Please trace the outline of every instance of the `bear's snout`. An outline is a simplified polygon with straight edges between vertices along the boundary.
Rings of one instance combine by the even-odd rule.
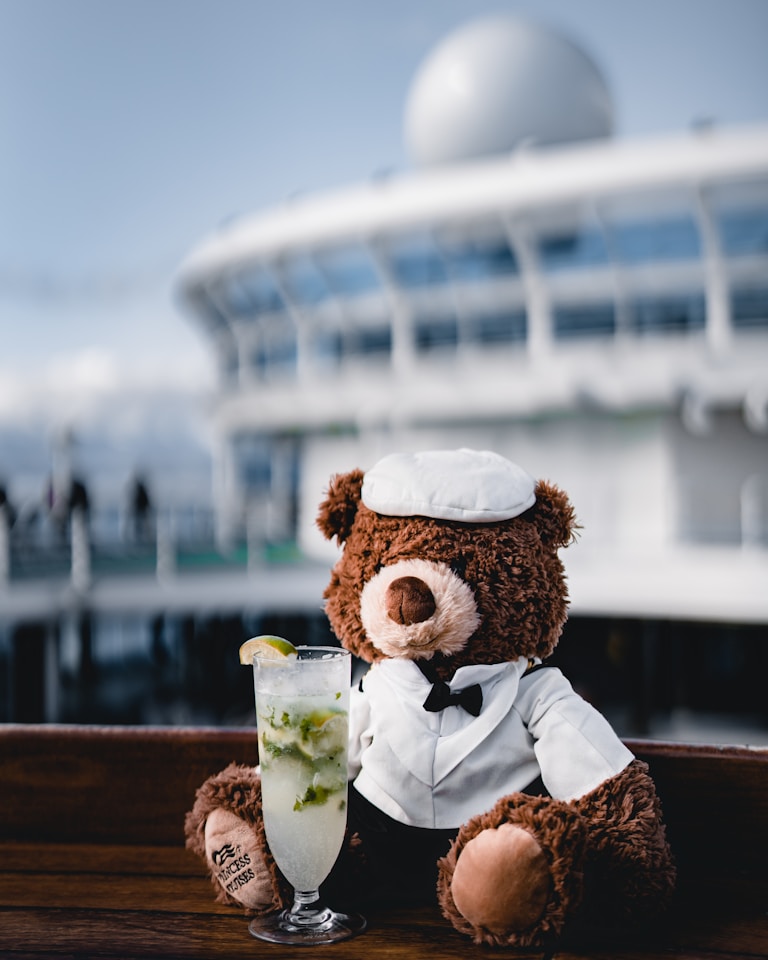
[[[399,624],[406,625],[423,622],[432,617],[436,609],[436,602],[433,594],[428,585],[422,580],[413,576],[403,576],[391,582],[387,588],[385,598],[386,611],[390,619]]]
[[[360,596],[360,618],[368,638],[377,649],[387,657],[428,658],[438,651],[448,657],[461,650],[480,624],[480,618],[471,588],[444,562],[415,559],[404,559],[380,568],[363,587]]]

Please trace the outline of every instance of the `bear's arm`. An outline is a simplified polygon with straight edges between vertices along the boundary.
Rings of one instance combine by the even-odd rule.
[[[550,794],[557,799],[572,800],[585,795],[626,768],[634,758],[602,715],[575,692],[558,668],[545,668],[537,671],[521,681],[515,704],[532,738],[543,781]]]

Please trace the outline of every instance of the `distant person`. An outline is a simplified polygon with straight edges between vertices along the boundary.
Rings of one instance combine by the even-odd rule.
[[[8,498],[5,488],[0,483],[0,583],[7,581],[10,570],[10,545],[12,529],[16,519],[16,513]]]
[[[90,509],[89,495],[86,487],[83,481],[78,478],[73,478],[70,488],[68,503],[70,517],[77,510],[81,511],[87,521]]]
[[[11,502],[8,497],[7,492],[4,486],[0,483],[0,516],[5,523],[7,529],[10,530],[15,523],[17,514]]]
[[[58,536],[62,541],[66,541],[70,528],[73,516],[78,512],[87,526],[90,510],[90,503],[89,496],[85,483],[75,476],[63,490],[62,485],[55,483],[53,478],[49,479],[46,496],[50,519]]]
[[[130,515],[132,523],[132,531],[134,539],[138,541],[151,539],[152,529],[152,507],[151,500],[147,486],[142,477],[136,476],[133,481],[130,496]]]

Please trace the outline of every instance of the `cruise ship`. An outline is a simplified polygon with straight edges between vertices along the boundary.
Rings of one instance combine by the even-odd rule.
[[[207,336],[221,375],[215,411],[217,520],[220,537],[296,541],[307,556],[331,557],[312,524],[329,475],[356,466],[366,468],[385,452],[463,446],[493,449],[568,490],[584,529],[567,558],[574,615],[768,624],[768,126],[726,130],[705,124],[671,137],[624,141],[614,138],[611,94],[595,62],[570,39],[547,27],[507,17],[472,22],[441,41],[418,70],[405,104],[404,129],[414,168],[327,193],[293,199],[224,226],[192,251],[179,274],[180,299]]]
[[[173,523],[158,524],[156,544],[108,558],[73,517],[71,576],[22,583],[0,523],[0,638],[11,651],[6,683],[18,702],[1,720],[24,716],[15,686],[35,657],[45,665],[31,696],[45,719],[67,719],[67,693],[58,681],[69,672],[71,689],[97,695],[90,677],[105,624],[124,637],[127,617],[152,663],[151,682],[141,673],[126,722],[226,722],[250,716],[252,693],[235,662],[236,645],[253,632],[277,632],[303,643],[327,638],[321,595],[336,553],[313,524],[331,475],[372,464],[387,452],[466,447],[494,450],[567,490],[583,529],[564,555],[572,609],[559,655],[577,686],[609,715],[621,733],[707,738],[707,733],[669,727],[669,717],[714,710],[748,718],[748,732],[712,736],[768,741],[763,689],[768,629],[768,125],[729,129],[703,123],[672,136],[629,140],[616,137],[612,96],[600,69],[579,45],[550,27],[514,17],[473,21],[436,43],[413,79],[404,108],[404,132],[413,166],[324,193],[296,196],[222,226],[192,249],[177,273],[178,302],[216,357],[218,385],[213,408],[215,540],[194,553],[172,542]],[[167,709],[146,710],[151,685],[160,701],[169,685],[175,699]],[[88,720],[113,720],[109,690]],[[114,669],[125,700],[126,672]],[[203,707],[192,714],[181,704],[191,699]]]

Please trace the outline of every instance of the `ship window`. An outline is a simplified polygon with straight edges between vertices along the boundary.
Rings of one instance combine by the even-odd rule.
[[[582,337],[605,336],[614,335],[616,326],[614,304],[595,304],[580,306],[558,306],[553,309],[553,326],[555,337],[559,339],[573,339]]]
[[[230,275],[224,280],[221,289],[228,310],[239,316],[252,316],[264,313],[281,312],[285,309],[283,301],[272,277],[268,271],[259,265],[253,265]]]
[[[297,362],[297,345],[294,337],[283,334],[282,336],[273,335],[261,337],[252,356],[253,365],[259,376],[264,379],[272,379],[276,377],[283,377],[295,374]]]
[[[422,317],[417,319],[414,324],[414,339],[417,350],[424,352],[457,345],[458,339],[458,329],[456,316]]]
[[[349,245],[349,246],[334,248],[323,251],[318,257],[322,269],[334,293],[340,296],[351,297],[371,292],[380,288],[380,282],[373,262],[367,251],[359,246]]]
[[[321,271],[310,255],[304,254],[299,254],[287,258],[283,264],[283,273],[289,296],[295,299],[297,303],[304,305],[314,305],[326,300],[330,295],[330,291]]]
[[[233,440],[233,457],[240,487],[247,492],[253,493],[268,491],[270,487],[272,477],[270,444],[266,438],[249,435],[238,435]]]
[[[603,225],[611,258],[628,265],[658,262],[673,262],[699,259],[701,255],[701,243],[695,215],[695,198],[689,189],[669,189],[645,193],[629,194],[601,201],[598,205],[598,215]]]
[[[761,327],[768,327],[768,286],[764,287],[734,289],[731,294],[731,306],[732,326],[737,329],[745,329]]]
[[[526,337],[526,317],[524,312],[497,313],[480,315],[469,318],[466,324],[466,338],[468,342],[485,345],[523,342]]]
[[[390,354],[392,342],[391,328],[387,327],[359,328],[349,334],[349,353],[361,355]]]
[[[768,179],[723,185],[712,190],[709,197],[718,227],[723,251],[725,255],[734,256],[768,253]]]
[[[768,253],[768,209],[724,213],[720,216],[719,222],[723,251],[726,255],[734,256],[751,254]]]
[[[453,280],[465,282],[480,281],[497,277],[515,275],[519,272],[516,259],[505,237],[498,233],[490,233],[469,235],[445,231],[439,238],[440,248],[444,257],[448,273]]]
[[[555,272],[560,270],[581,269],[607,264],[608,260],[605,244],[601,233],[595,228],[567,234],[544,236],[538,240],[539,257],[542,270],[546,272]]]
[[[312,333],[309,350],[312,364],[322,369],[332,368],[337,365],[342,352],[341,333],[337,330],[318,330]]]
[[[704,295],[700,293],[692,293],[688,295],[668,295],[638,299],[631,302],[629,325],[633,331],[641,334],[667,332],[671,333],[704,330],[706,314]]]
[[[695,259],[700,256],[700,244],[699,235],[692,216],[681,214],[676,216],[649,220],[633,220],[614,222],[609,228],[613,248],[619,261],[630,264],[638,263]]]
[[[444,284],[447,280],[446,265],[431,235],[423,233],[395,238],[391,243],[389,249],[390,262],[395,282],[404,288],[410,289],[439,284]]]
[[[380,355],[388,355],[391,351],[391,328],[387,327],[358,327],[344,332],[333,330],[320,331],[312,336],[312,359],[314,364],[325,367],[336,366],[342,357],[366,357]]]

